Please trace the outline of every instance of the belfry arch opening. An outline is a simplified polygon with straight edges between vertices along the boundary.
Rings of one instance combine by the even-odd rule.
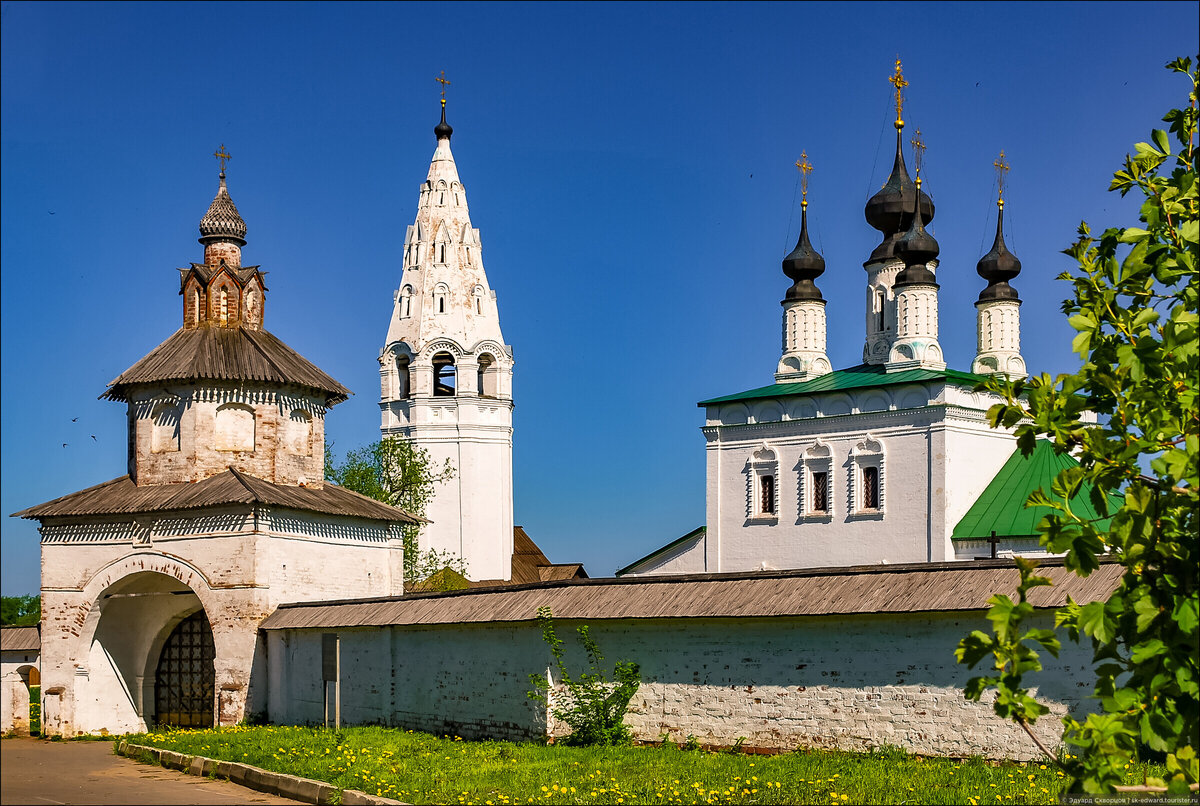
[[[208,616],[197,593],[172,575],[141,570],[121,578],[98,595],[86,619],[76,660],[84,674],[76,674],[76,729],[88,732],[102,727],[116,733],[144,731],[157,724],[198,727],[213,726],[216,717],[215,676],[215,645]]]
[[[490,353],[482,353],[478,359],[478,369],[477,388],[481,396],[494,398],[498,396],[499,379],[497,363]]]
[[[454,396],[456,392],[456,370],[454,357],[451,353],[443,351],[435,354],[432,359],[434,374],[434,396]]]

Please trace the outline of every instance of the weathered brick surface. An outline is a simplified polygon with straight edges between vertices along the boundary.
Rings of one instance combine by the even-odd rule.
[[[961,690],[971,673],[953,661],[957,640],[984,621],[982,612],[756,619],[635,620],[591,623],[591,632],[610,662],[627,658],[640,663],[643,681],[626,718],[637,739],[652,742],[665,733],[680,742],[692,735],[705,745],[730,746],[741,740],[748,746],[788,750],[806,746],[856,750],[892,745],[923,754],[1032,758],[1039,752],[1025,734],[996,717],[988,704],[967,702]],[[550,658],[535,623],[492,624],[342,630],[342,718],[345,723],[383,723],[470,738],[531,738],[547,734],[547,717],[527,696],[530,674],[547,674]],[[324,698],[319,665],[322,630],[291,630],[269,634],[270,719],[280,723],[321,723]],[[1050,746],[1057,742],[1058,715],[1084,710],[1091,677],[1090,653],[1068,644],[1058,660],[1047,657],[1040,695],[1051,705],[1052,715],[1038,723],[1039,736]],[[567,640],[569,668],[580,670],[585,665],[569,622],[558,623],[559,636]],[[549,735],[563,735],[567,728],[550,720]]]

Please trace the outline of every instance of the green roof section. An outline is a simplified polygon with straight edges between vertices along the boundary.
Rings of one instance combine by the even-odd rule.
[[[973,387],[988,377],[955,370],[912,369],[888,373],[885,366],[864,364],[832,372],[807,381],[788,383],[778,383],[739,393],[701,401],[698,406],[748,400],[806,395],[818,393],[932,381],[944,381],[952,384]]]
[[[1058,499],[1051,491],[1052,482],[1062,470],[1079,465],[1077,461],[1067,453],[1058,454],[1050,441],[1037,440],[1033,451],[1028,458],[1017,448],[953,530],[952,540],[983,539],[994,533],[999,537],[1021,537],[1038,535],[1036,527],[1042,518],[1055,510],[1043,506],[1026,508],[1025,503],[1031,493],[1041,487],[1051,499]],[[1078,495],[1072,499],[1072,511],[1084,519],[1099,519],[1100,515],[1091,504],[1091,485],[1084,481]],[[1096,526],[1106,528],[1110,519],[1103,519]]]

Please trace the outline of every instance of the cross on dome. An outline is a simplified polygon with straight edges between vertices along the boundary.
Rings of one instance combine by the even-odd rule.
[[[902,72],[901,59],[897,56],[893,75],[887,80],[895,87],[896,118],[894,126],[898,129],[903,129],[904,125],[902,118],[903,95],[902,91],[904,87],[908,86],[908,82],[904,78]]]
[[[225,151],[225,147],[223,143],[213,155],[220,161],[220,171],[223,176],[225,170],[225,164],[227,160],[231,160],[231,155]]]
[[[996,169],[998,186],[998,206],[1002,209],[1004,205],[1003,195],[1007,172],[1011,169],[1005,160],[1005,152],[1001,150],[998,159],[993,164]]]
[[[809,162],[805,151],[802,150],[802,155],[801,160],[796,162],[795,166],[801,173],[802,208],[806,208],[807,201],[808,175],[812,172],[813,167]]]

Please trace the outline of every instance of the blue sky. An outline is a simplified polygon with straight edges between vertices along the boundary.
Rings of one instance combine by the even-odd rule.
[[[250,229],[244,259],[270,272],[265,326],[357,394],[330,412],[326,430],[338,453],[378,438],[378,356],[400,277],[400,249],[434,145],[439,71],[446,70],[454,149],[507,340],[515,347],[515,516],[555,562],[583,561],[593,576],[605,575],[704,522],[704,446],[697,400],[769,384],[780,352],[781,259],[795,244],[799,215],[795,163],[803,148],[816,168],[810,183],[810,230],[828,268],[818,283],[828,301],[830,358],[839,368],[861,361],[866,258],[879,239],[861,212],[890,169],[894,118],[888,75],[899,53],[909,82],[904,118],[926,141],[926,187],[938,205],[933,230],[941,245],[941,340],[951,367],[968,370],[975,347],[976,260],[991,247],[995,217],[994,159],[1003,148],[1010,163],[1006,216],[1009,248],[1022,259],[1023,351],[1032,372],[1069,372],[1076,364],[1058,305],[1069,289],[1052,279],[1071,264],[1062,253],[1083,218],[1097,228],[1132,222],[1138,204],[1105,191],[1112,172],[1169,108],[1186,103],[1186,83],[1161,67],[1172,58],[1198,52],[1196,3],[1014,4],[218,4],[4,3],[0,5],[2,149],[2,362],[2,503],[4,515],[125,473],[125,409],[97,399],[108,382],[173,332],[182,319],[175,268],[202,258],[196,227],[216,191],[216,146],[228,147],[230,191]],[[34,523],[2,519],[2,589],[6,596],[37,591],[39,547]]]

